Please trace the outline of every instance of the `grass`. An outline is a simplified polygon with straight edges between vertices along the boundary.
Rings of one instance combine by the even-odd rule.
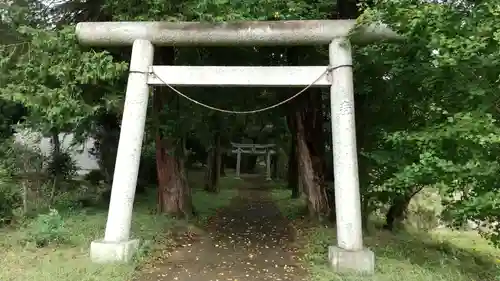
[[[288,219],[293,220],[298,219],[302,214],[302,210],[305,210],[305,202],[303,198],[291,199],[291,191],[285,188],[285,184],[276,183],[275,188],[271,190],[271,195],[281,211],[283,215],[285,215]]]
[[[327,247],[335,244],[335,229],[328,225],[312,224],[300,218],[305,207],[303,198],[292,200],[290,191],[281,186],[272,192],[273,197],[284,214],[292,220],[303,248],[303,260],[308,266],[312,281],[360,281],[372,280],[389,281],[393,280],[418,281],[500,281],[500,251],[491,246],[474,232],[460,232],[443,229],[426,233],[418,232],[400,232],[395,234],[384,231],[375,230],[365,237],[365,244],[376,253],[376,274],[372,276],[338,275],[333,272],[327,263]],[[88,257],[89,244],[92,240],[101,238],[104,232],[107,210],[90,209],[61,213],[65,228],[68,234],[68,244],[40,248],[20,243],[27,234],[27,229],[0,229],[0,266],[0,280],[53,281],[127,281],[132,280],[138,266],[148,262],[152,252],[165,249],[175,228],[203,224],[221,208],[227,205],[238,191],[231,187],[242,182],[229,177],[221,179],[221,192],[217,194],[209,194],[198,188],[193,190],[193,202],[199,214],[196,221],[184,221],[154,214],[154,198],[149,196],[136,199],[132,229],[133,236],[139,238],[143,241],[138,257],[133,263],[124,265],[100,265],[91,263]],[[201,186],[199,182],[190,182],[191,186]],[[190,175],[192,179],[199,180],[198,175]]]
[[[222,178],[221,179],[219,184],[220,188],[220,192],[218,194],[208,193],[201,190],[194,190],[192,200],[198,214],[197,221],[201,224],[205,224],[210,217],[215,215],[219,208],[227,206],[229,203],[231,198],[235,197],[237,194],[237,190],[231,187],[241,184],[241,180],[230,177]]]
[[[294,223],[300,240],[305,244],[303,251],[303,261],[307,264],[311,277],[311,281],[358,281],[377,280],[384,281],[401,280],[410,281],[500,281],[500,250],[492,246],[475,232],[462,232],[443,229],[424,233],[416,231],[412,232],[402,231],[394,234],[386,231],[378,230],[371,231],[364,239],[366,246],[375,252],[376,260],[376,273],[372,276],[359,276],[346,274],[340,275],[333,272],[327,262],[327,247],[336,244],[335,235],[335,229],[331,226],[312,225],[306,221],[296,220]],[[283,213],[290,217],[298,217],[297,211],[305,204],[303,199],[288,199],[291,195],[289,190],[281,188],[274,191],[273,196]]]
[[[168,245],[170,236],[174,228],[181,226],[189,226],[195,223],[204,222],[220,208],[228,204],[231,198],[236,195],[236,190],[230,188],[236,183],[231,178],[222,178],[221,183],[221,192],[217,194],[209,194],[199,189],[193,190],[193,202],[199,214],[198,221],[186,221],[176,220],[167,216],[154,214],[154,198],[149,197],[137,198],[135,206],[132,227],[132,236],[141,239],[142,243],[138,256],[133,263],[127,264],[99,265],[91,262],[88,254],[90,242],[103,236],[107,214],[107,210],[89,209],[72,212],[61,213],[65,231],[68,235],[66,244],[37,248],[33,245],[22,243],[23,238],[27,236],[28,229],[24,228],[18,229],[0,228],[0,248],[2,252],[0,259],[0,281],[7,281],[67,281],[125,281],[132,280],[137,267],[148,260],[148,255],[153,251],[163,248]]]

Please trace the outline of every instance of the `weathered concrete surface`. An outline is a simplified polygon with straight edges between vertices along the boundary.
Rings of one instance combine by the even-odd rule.
[[[96,260],[110,261],[115,257],[117,262],[128,261],[130,254],[127,254],[137,248],[135,240],[129,240],[135,194],[137,182],[148,106],[149,90],[147,83],[147,71],[153,61],[154,48],[150,41],[137,39],[133,44],[129,73],[119,140],[113,179],[111,195],[105,233],[103,241],[112,245],[111,250],[106,244],[95,240],[96,247],[91,248],[91,256]],[[108,253],[123,253],[122,255]]]
[[[354,251],[346,250],[336,246],[330,246],[328,249],[328,256],[330,263],[335,271],[341,273],[357,273],[370,275],[374,273],[375,269],[375,256],[373,252],[369,249],[365,249]]]
[[[109,242],[102,240],[92,241],[90,253],[92,261],[98,263],[109,263],[122,262],[126,263],[132,261],[132,260],[138,249],[139,245],[139,240],[135,239],[119,242]]]
[[[91,46],[131,46],[136,39],[147,40],[158,46],[240,46],[244,45],[251,46],[266,45],[270,46],[281,45],[306,45],[329,44],[333,38],[351,36],[351,40],[356,43],[368,43],[376,41],[391,39],[400,39],[397,34],[382,24],[375,24],[370,26],[356,27],[356,20],[295,20],[293,21],[250,21],[211,23],[195,22],[86,22],[78,23],[76,27],[76,34],[80,44]]]

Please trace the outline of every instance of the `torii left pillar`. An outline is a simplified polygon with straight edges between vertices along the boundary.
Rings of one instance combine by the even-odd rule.
[[[272,180],[271,175],[271,151],[272,150],[268,149],[266,151],[266,179],[267,181],[271,181]]]
[[[130,233],[132,213],[144,132],[149,94],[149,88],[147,83],[149,68],[153,62],[154,48],[150,41],[144,40],[135,40],[133,44],[130,65],[130,71],[128,79],[125,101],[115,167],[108,215],[104,239],[91,242],[91,259],[96,262],[129,262],[137,250],[140,242],[135,239],[130,239]]]

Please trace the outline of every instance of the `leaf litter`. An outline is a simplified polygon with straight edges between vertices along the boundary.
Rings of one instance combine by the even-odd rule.
[[[201,234],[192,232],[187,232],[176,238],[178,248],[163,252],[147,270],[143,269],[137,281],[198,281],[202,280],[211,281],[300,281],[307,280],[307,274],[305,269],[299,261],[298,249],[292,247],[293,237],[291,226],[287,220],[281,213],[270,197],[268,191],[255,188],[240,188],[239,194],[227,208],[220,210],[217,216],[210,219],[206,229],[206,233]]]

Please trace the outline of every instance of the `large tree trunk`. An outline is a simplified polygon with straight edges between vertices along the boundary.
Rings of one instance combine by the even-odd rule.
[[[280,177],[278,172],[279,166],[279,155],[277,150],[274,155],[271,156],[271,178],[275,179],[279,179],[279,177]]]
[[[193,212],[191,200],[191,192],[186,179],[184,171],[183,162],[177,154],[174,147],[168,144],[157,135],[156,142],[156,151],[158,179],[158,211],[160,212],[182,217],[189,217]]]
[[[331,214],[326,192],[326,185],[325,185],[321,175],[317,174],[314,167],[316,167],[320,164],[317,157],[311,155],[311,152],[307,144],[304,127],[304,123],[301,115],[298,111],[296,114],[296,132],[297,150],[299,166],[299,173],[304,191],[307,197],[307,204],[310,217],[325,217]]]
[[[168,88],[164,87],[155,89],[153,100],[153,108],[156,131],[155,143],[156,147],[156,164],[158,184],[158,198],[157,207],[159,212],[166,213],[177,216],[188,217],[193,214],[193,210],[191,196],[191,191],[186,178],[184,168],[184,152],[182,148],[176,147],[175,143],[183,143],[174,140],[164,134],[161,129],[162,112],[167,104],[167,98],[169,93]],[[173,48],[159,48],[156,53],[155,59],[158,59],[155,65],[173,65],[174,57],[174,52]]]
[[[210,150],[209,155],[207,161],[207,168],[205,180],[205,190],[210,192],[219,193],[219,187],[218,183],[220,178],[221,164],[221,152],[220,133],[216,132],[214,136],[214,146]]]
[[[302,118],[304,131],[306,142],[312,161],[316,179],[318,185],[322,186],[325,190],[325,200],[328,201],[330,212],[328,215],[331,219],[335,217],[335,194],[334,189],[329,189],[325,181],[325,172],[327,168],[325,153],[324,129],[323,100],[321,89],[311,89],[309,93],[305,97],[304,102],[305,106],[303,109]]]
[[[311,89],[291,106],[289,117],[294,118],[289,120],[289,126],[290,130],[294,136],[296,158],[298,162],[298,172],[304,193],[307,195],[309,212],[312,215],[326,216],[330,215],[330,202],[326,192],[326,185],[324,179],[324,172],[326,168],[324,138],[323,126],[324,120],[322,105],[322,94],[321,90],[316,89]],[[300,57],[302,53],[298,47],[287,48],[287,58],[290,65],[299,65]]]

